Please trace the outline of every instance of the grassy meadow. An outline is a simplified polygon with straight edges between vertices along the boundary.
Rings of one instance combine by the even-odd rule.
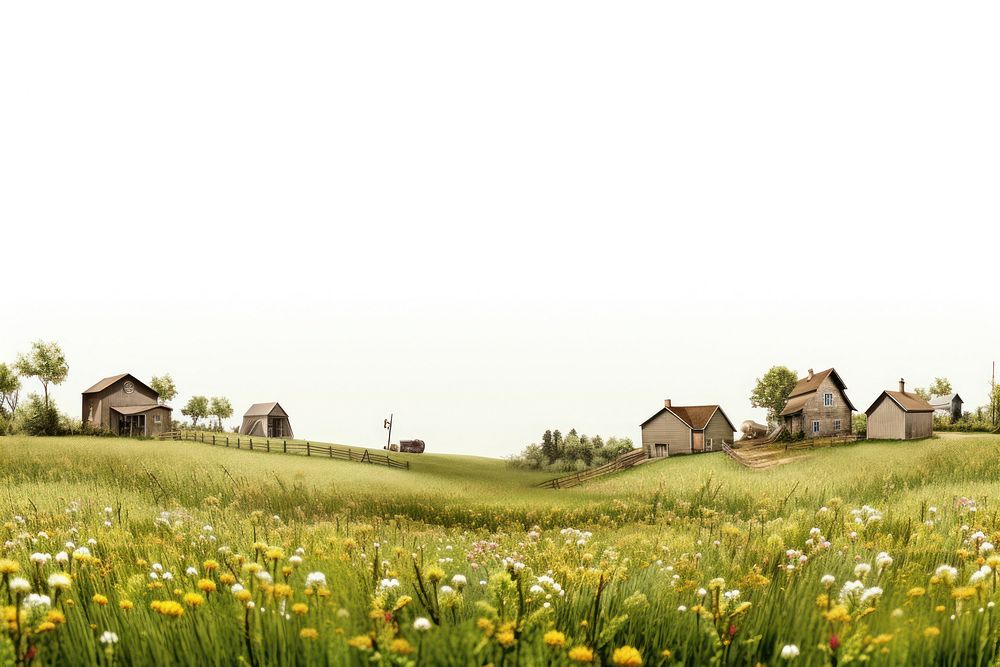
[[[791,463],[765,470],[743,469],[720,453],[660,460],[576,488],[556,491],[533,487],[551,475],[511,469],[501,460],[461,456],[391,454],[412,464],[409,471],[342,461],[221,448],[194,442],[87,438],[0,438],[0,618],[0,665],[182,664],[187,665],[456,665],[881,664],[988,665],[1000,658],[1000,621],[994,615],[1000,559],[992,547],[1000,538],[1000,436],[950,434],[912,443],[871,442],[790,453]]]

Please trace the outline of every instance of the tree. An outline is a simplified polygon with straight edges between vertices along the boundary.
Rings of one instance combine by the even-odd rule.
[[[209,399],[204,396],[192,396],[182,410],[182,415],[192,418],[192,425],[196,427],[199,418],[207,418],[209,415]]]
[[[557,452],[554,443],[553,434],[551,430],[546,430],[542,438],[541,450],[550,463],[557,458]]]
[[[20,378],[15,368],[9,365],[0,363],[0,416],[7,414],[12,415],[16,410],[21,386],[20,382]]]
[[[149,384],[159,395],[159,401],[162,405],[173,400],[177,394],[177,389],[169,373],[162,376],[154,376]]]
[[[920,398],[928,402],[931,398],[931,392],[927,389],[918,387],[914,389],[914,393]]]
[[[39,340],[33,343],[31,353],[27,355],[19,355],[15,365],[18,373],[26,377],[37,377],[43,386],[44,394],[44,404],[45,408],[50,408],[49,393],[49,385],[59,385],[66,379],[69,369],[63,352],[56,342],[46,342]]]
[[[233,409],[229,399],[222,397],[213,397],[210,402],[210,406],[208,410],[208,414],[216,418],[218,430],[222,430],[222,420],[231,417],[233,413]]]
[[[929,393],[933,396],[944,396],[952,393],[953,390],[950,381],[946,378],[935,378],[935,379],[928,389]]]
[[[786,403],[789,395],[797,382],[797,377],[796,373],[784,366],[774,366],[765,373],[763,377],[758,379],[750,397],[752,406],[758,408],[762,407],[767,409],[769,422],[774,422]]]
[[[1000,384],[992,385],[989,397],[989,401],[988,406],[990,423],[995,426],[1000,424]]]

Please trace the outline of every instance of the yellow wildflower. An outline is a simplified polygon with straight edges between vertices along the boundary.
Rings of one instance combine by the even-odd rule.
[[[925,628],[922,635],[926,638],[931,638],[936,637],[940,635],[941,631],[938,627],[934,626],[930,626]]]
[[[926,589],[922,587],[912,587],[907,593],[907,597],[913,598],[922,596],[926,594]]]
[[[545,633],[543,637],[543,640],[546,645],[553,648],[562,648],[566,642],[565,634],[556,630],[552,630]]]
[[[46,621],[57,625],[60,624],[65,623],[65,617],[63,613],[58,610],[50,610],[46,615]]]
[[[593,650],[585,646],[576,646],[569,650],[568,656],[573,662],[588,663],[593,662]]]
[[[403,608],[412,602],[412,597],[407,595],[403,595],[398,598],[393,608],[393,611],[397,611]]]
[[[286,599],[291,597],[293,593],[292,587],[286,584],[276,584],[271,591],[272,595],[277,599]]]
[[[106,606],[108,603],[108,599],[105,595],[99,594],[93,594],[92,601],[99,606]]]
[[[18,562],[8,559],[0,559],[0,574],[5,575],[13,574],[18,572],[20,568]]]
[[[162,601],[156,600],[151,603],[151,609],[164,616],[175,618],[181,617],[184,613],[183,607],[178,603],[172,600]]]
[[[359,650],[372,650],[373,644],[371,637],[367,635],[358,635],[348,640],[348,645]]]
[[[946,609],[944,605],[938,605],[935,607],[935,611],[941,613],[945,611]]]
[[[508,629],[507,630],[503,630],[496,635],[497,642],[504,648],[510,648],[517,642],[514,632]]]
[[[204,600],[203,596],[197,593],[189,592],[183,596],[184,603],[191,607],[196,608],[201,606],[204,604]]]
[[[35,631],[38,634],[54,630],[56,626],[53,622],[46,621],[39,624]]]
[[[957,587],[952,590],[951,593],[952,598],[959,601],[969,600],[975,597],[977,593],[977,589],[972,586],[965,586],[963,587]]]
[[[224,585],[229,586],[233,585],[236,581],[235,576],[230,573],[224,573],[219,575],[219,579],[220,583]]]
[[[845,623],[850,622],[851,618],[850,614],[845,606],[841,605],[837,605],[823,614],[825,619],[831,622],[840,622]]]
[[[207,572],[211,572],[217,570],[219,567],[219,563],[215,560],[209,560],[203,561],[202,568]]]
[[[300,638],[304,639],[315,640],[318,638],[318,631],[314,628],[303,628],[299,633]]]
[[[401,655],[409,655],[415,652],[414,647],[404,638],[396,638],[390,644],[390,652]]]
[[[643,663],[641,653],[633,647],[627,645],[619,648],[615,649],[612,655],[612,663],[617,666],[622,667],[640,667]]]
[[[436,566],[432,566],[426,569],[425,575],[428,581],[432,583],[437,583],[441,581],[445,576],[445,572],[440,568]]]
[[[291,609],[292,613],[299,616],[303,616],[307,614],[309,610],[308,604],[303,603],[294,603]]]
[[[209,579],[199,579],[196,585],[199,590],[205,593],[211,593],[216,591],[217,589],[215,582]]]
[[[267,559],[276,562],[284,559],[285,555],[283,549],[276,547],[272,547],[267,550],[265,556]]]
[[[124,611],[132,610],[134,606],[130,600],[124,599],[119,602],[119,608]]]
[[[239,601],[243,602],[247,602],[251,599],[252,595],[250,591],[246,589],[244,589],[235,593],[234,595]]]

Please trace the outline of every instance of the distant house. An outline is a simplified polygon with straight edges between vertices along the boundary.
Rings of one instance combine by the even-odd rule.
[[[272,438],[294,438],[288,415],[278,402],[253,404],[244,415],[242,424],[239,433],[243,435],[256,436]]]
[[[933,419],[934,407],[927,401],[915,394],[906,392],[904,379],[899,380],[899,391],[884,391],[867,410],[867,438],[872,439],[913,439],[931,437],[933,430]]]
[[[129,436],[154,436],[170,430],[172,408],[159,404],[159,394],[147,385],[130,374],[126,373],[103,379],[82,393],[82,421],[93,428],[108,431],[118,435]]]
[[[963,401],[957,393],[954,393],[942,396],[933,397],[928,401],[935,411],[935,415],[949,417],[952,421],[956,421],[962,417],[963,411]]]
[[[673,406],[671,400],[664,400],[664,407],[659,411],[641,424],[643,450],[651,457],[659,457],[721,450],[723,442],[733,443],[735,427],[718,405],[686,406]]]
[[[817,373],[810,369],[806,377],[799,380],[791,392],[784,408],[779,414],[786,429],[793,435],[802,432],[808,437],[830,436],[850,432],[852,427],[852,414],[856,409],[846,395],[846,386],[835,369],[831,368]]]

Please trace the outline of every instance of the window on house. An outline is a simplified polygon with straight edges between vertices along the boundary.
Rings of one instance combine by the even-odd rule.
[[[820,431],[820,423],[817,419],[812,422],[812,432],[817,435]]]
[[[157,414],[155,415],[154,416],[154,423],[156,424],[160,424],[162,420],[162,419],[161,415]]]
[[[833,405],[833,394],[831,393],[825,393],[824,396],[824,406],[829,407]]]
[[[842,420],[840,419],[835,419],[834,422],[834,427],[835,431],[840,431],[842,426]]]

